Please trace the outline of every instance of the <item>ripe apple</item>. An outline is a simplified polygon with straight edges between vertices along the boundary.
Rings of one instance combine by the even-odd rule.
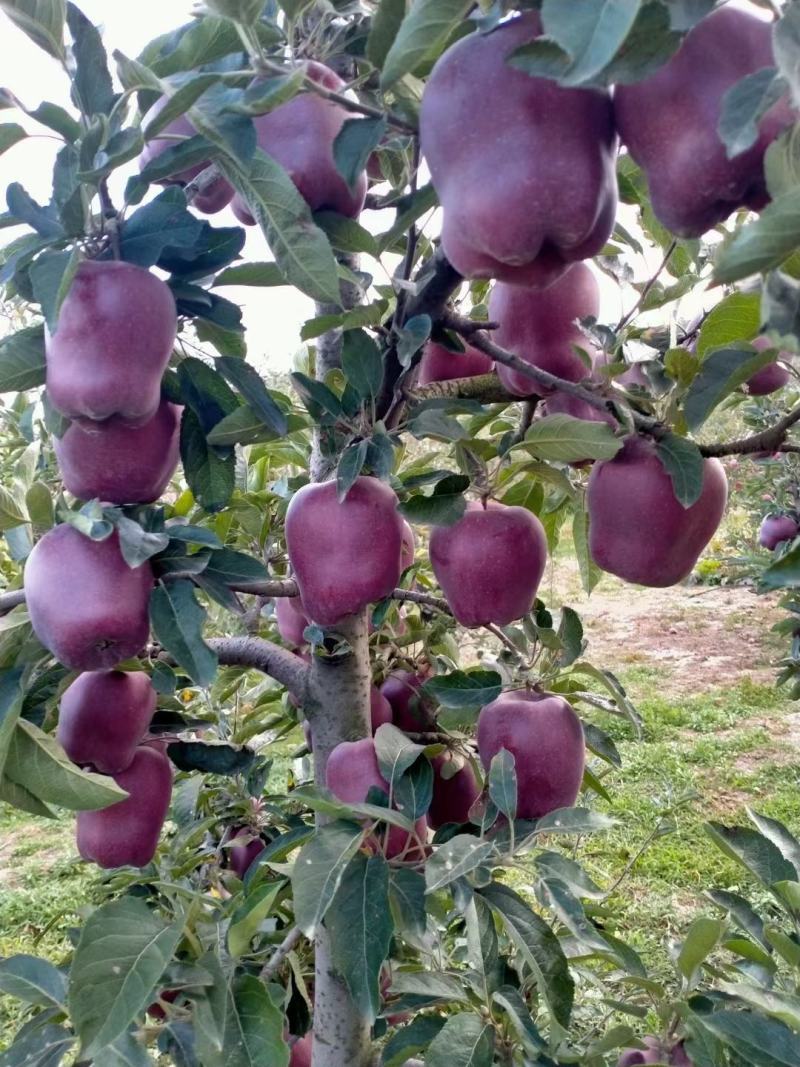
[[[399,580],[403,528],[395,494],[388,486],[372,477],[357,477],[344,502],[339,502],[335,481],[307,485],[294,494],[287,511],[284,529],[288,553],[299,589],[304,610],[311,620],[323,626],[329,626],[390,594]]]
[[[419,367],[418,385],[426,385],[434,382],[481,375],[492,371],[492,359],[479,350],[468,345],[464,352],[455,352],[434,341],[427,341]]]
[[[789,370],[777,360],[790,359],[789,353],[779,352],[774,361],[752,375],[746,383],[746,391],[752,396],[761,396],[770,394],[778,390],[787,384],[791,377]],[[775,347],[768,337],[762,336],[753,339],[751,343],[756,350],[763,351]]]
[[[80,855],[106,869],[127,866],[143,867],[153,859],[169,806],[172,787],[172,772],[170,762],[165,756],[151,748],[140,746],[128,768],[113,776],[117,785],[129,794],[127,798],[101,810],[79,812],[77,818],[77,844]]]
[[[56,737],[72,762],[81,766],[91,765],[100,773],[115,774],[128,767],[146,733],[155,710],[157,697],[148,675],[142,672],[112,671],[84,672],[66,689],[61,698]]]
[[[616,165],[617,140],[609,94],[605,90],[560,88],[553,80],[529,76],[508,64],[509,55],[538,37],[542,29],[538,15],[532,11],[503,24],[490,33],[473,32],[452,45],[436,63],[424,91],[420,120],[421,146],[443,209],[442,245],[448,259],[467,278],[491,277],[519,285],[547,286],[557,279],[572,262],[592,257],[605,245],[613,227],[617,202]]]
[[[265,845],[263,839],[248,827],[239,827],[230,836],[229,840],[242,839],[242,843],[233,845],[228,849],[229,865],[239,878],[243,879],[254,860],[263,852]]]
[[[724,470],[718,459],[705,459],[701,497],[689,508],[684,508],[676,497],[671,479],[657,455],[654,442],[641,436],[630,436],[613,459],[595,463],[588,483],[586,501],[589,520],[589,549],[594,562],[604,570],[630,582],[653,587],[664,587],[676,584],[688,576],[721,521],[727,501],[727,483]]]
[[[133,264],[117,261],[85,261],[80,265],[61,309],[55,335],[46,331],[46,386],[50,401],[57,410],[69,418],[93,424],[116,415],[132,425],[141,425],[154,417],[159,407],[161,379],[172,352],[177,326],[176,304],[170,288],[159,277]]]
[[[408,733],[425,732],[431,730],[435,721],[430,704],[420,692],[421,687],[430,675],[426,673],[415,673],[405,670],[394,670],[386,679],[379,690],[391,708],[391,720],[395,726]]]
[[[77,671],[92,671],[110,668],[123,660],[138,654],[147,642],[149,631],[149,598],[154,582],[150,565],[146,562],[135,568],[129,567],[122,556],[116,531],[104,541],[93,541],[68,524],[62,524],[48,531],[35,545],[26,562],[24,575],[27,606],[33,628],[41,643],[65,666]]]
[[[444,777],[443,772],[450,761],[446,755],[438,755],[432,761],[434,771],[433,794],[427,817],[429,825],[435,830],[448,823],[465,823],[469,821],[469,810],[482,791],[477,779],[471,764],[466,762],[449,778]]]
[[[547,559],[546,535],[540,521],[525,508],[490,502],[486,508],[477,503],[469,503],[465,515],[452,526],[437,526],[430,537],[429,552],[434,573],[457,620],[461,625],[472,628],[492,624],[503,626],[523,617],[531,610]]]
[[[574,806],[580,790],[585,762],[585,747],[583,730],[580,720],[569,703],[560,695],[522,690],[506,691],[480,711],[477,730],[478,751],[483,767],[488,773],[493,757],[504,748],[514,755],[518,787],[517,816],[523,819],[539,818],[559,808]]]
[[[654,213],[666,228],[681,237],[699,237],[743,205],[759,211],[768,201],[764,172],[764,153],[772,141],[795,120],[786,97],[773,105],[759,122],[757,143],[730,159],[718,132],[723,98],[745,76],[774,65],[771,24],[727,5],[705,17],[689,32],[676,54],[651,77],[633,84],[617,86],[614,97],[616,125],[624,145],[647,177]]]
[[[579,263],[570,267],[559,280],[542,290],[500,283],[494,286],[489,301],[489,316],[500,325],[492,337],[498,345],[514,353],[526,362],[561,378],[574,382],[590,376],[590,371],[576,351],[576,346],[584,349],[592,360],[596,355],[596,349],[577,323],[579,319],[597,315],[599,311],[599,288],[595,276],[587,265]],[[505,388],[516,396],[546,395],[552,392],[521,372],[497,363],[497,374]]]
[[[389,795],[389,785],[380,773],[374,739],[367,738],[352,742],[343,742],[336,746],[329,756],[326,771],[326,784],[331,793],[344,803],[353,804],[364,803],[371,787],[376,787]],[[381,830],[374,847],[380,847],[390,859],[405,854],[404,858],[419,858],[419,846],[403,828],[392,826],[387,835]],[[427,829],[426,820],[422,818],[415,822],[416,835],[423,843],[426,839]]]
[[[353,218],[359,215],[363,207],[368,185],[366,170],[359,175],[355,188],[351,189],[336,167],[333,154],[333,144],[344,123],[354,117],[351,112],[311,91],[303,91],[289,101],[254,119],[259,147],[285,169],[312,211],[329,210]],[[311,61],[306,64],[306,73],[315,82],[328,90],[342,93],[345,84],[333,70],[318,62]],[[237,195],[232,203],[236,217],[247,226],[255,221],[245,202]]]
[[[760,527],[758,541],[759,545],[773,552],[780,543],[793,540],[800,531],[800,527],[795,519],[788,515],[768,515],[763,520]]]
[[[153,418],[139,427],[130,426],[118,416],[91,425],[71,423],[61,438],[53,438],[55,452],[65,489],[81,500],[99,499],[114,504],[151,503],[159,498],[170,481],[179,461],[179,433],[182,408],[162,400]]]
[[[307,1034],[290,1042],[291,1044],[289,1067],[311,1067],[312,1062],[313,1032],[308,1032]]]
[[[309,620],[302,609],[302,604],[299,597],[281,597],[275,599],[275,619],[279,634],[285,643],[293,648],[299,648],[305,645],[304,631],[309,624]]]

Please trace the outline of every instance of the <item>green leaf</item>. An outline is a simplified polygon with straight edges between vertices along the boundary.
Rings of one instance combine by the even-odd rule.
[[[35,299],[40,304],[51,334],[56,332],[59,312],[81,262],[81,256],[79,250],[45,253],[36,259],[29,271]]]
[[[447,41],[452,31],[464,17],[472,6],[469,0],[414,0],[410,10],[403,20],[386,54],[381,75],[381,86],[385,91],[406,74],[412,71],[431,54],[436,55]]]
[[[684,400],[683,410],[687,425],[692,430],[699,428],[714,409],[736,389],[743,384],[758,371],[773,361],[775,355],[768,350],[758,352],[749,345],[734,348],[728,347],[716,349],[707,356],[690,386]]]
[[[548,905],[556,917],[577,940],[594,954],[604,956],[615,955],[602,935],[588,918],[580,902],[573,894],[570,888],[558,879],[551,881],[545,878],[541,883]],[[626,961],[620,960],[624,967]]]
[[[779,70],[788,81],[794,101],[797,102],[800,92],[800,63],[798,63],[798,48],[800,44],[800,14],[794,5],[790,5],[783,10],[782,15],[773,28],[772,40],[774,56]]]
[[[484,864],[494,850],[492,841],[484,841],[472,835],[457,835],[436,849],[425,864],[426,894],[437,892],[457,879],[465,876]]]
[[[517,814],[517,779],[515,763],[515,759],[512,753],[503,747],[491,760],[488,778],[489,797],[501,814],[505,815],[510,822],[515,821]]]
[[[289,284],[276,263],[272,262],[254,262],[233,265],[221,272],[214,281],[214,287],[233,285],[268,287],[282,286]]]
[[[409,1058],[424,1050],[444,1026],[445,1018],[429,1015],[418,1015],[409,1024],[404,1026],[393,1034],[386,1043],[383,1049],[381,1061],[382,1067],[403,1067],[408,1063],[414,1063]]]
[[[174,93],[170,93],[164,106],[150,118],[143,131],[145,141],[150,141],[155,137],[175,120],[183,116],[209,87],[219,81],[219,73],[202,73],[185,81]]]
[[[188,357],[181,361],[178,368],[178,379],[182,398],[198,418],[204,431],[208,433],[225,416],[235,411],[238,405],[238,399],[226,382],[220,372],[196,357]]]
[[[425,750],[425,746],[413,741],[402,731],[391,723],[383,723],[375,733],[375,747],[380,773],[392,790],[397,782],[409,769]]]
[[[43,207],[33,200],[20,183],[15,182],[8,186],[6,194],[7,204],[10,214],[21,222],[26,223],[41,237],[49,241],[63,236],[63,229],[54,204]]]
[[[278,897],[286,885],[284,879],[273,882],[258,885],[253,891],[248,893],[238,905],[231,918],[227,934],[227,947],[232,956],[238,957],[249,953],[252,941],[258,932],[267,916],[273,913]]]
[[[719,283],[730,283],[780,265],[795,249],[800,243],[800,188],[795,188],[778,196],[760,212],[759,217],[741,228],[721,246],[717,254],[713,279]]]
[[[0,1054],[0,1067],[57,1067],[75,1042],[73,1035],[62,1027],[54,1025],[47,1025],[40,1028],[21,1031],[11,1046],[4,1052]]]
[[[159,585],[153,590],[150,600],[150,618],[155,637],[187,673],[195,683],[201,686],[209,686],[215,678],[218,664],[217,655],[204,643],[202,632],[207,612],[197,602],[193,585],[189,580],[181,579],[165,585]]]
[[[4,777],[0,781],[0,801],[34,816],[53,819],[57,818],[56,812],[26,788]]]
[[[263,581],[268,578],[268,573],[264,563],[251,555],[226,548],[222,548],[212,553],[207,565],[203,571],[204,576],[212,576],[228,585],[236,585]]]
[[[281,272],[288,282],[316,300],[338,306],[341,302],[336,261],[328,239],[314,223],[306,201],[301,197],[288,174],[277,162],[258,150],[248,168],[237,167],[229,159],[219,159],[218,166],[245,200],[261,228]]]
[[[577,8],[565,5],[559,0],[544,0],[542,11],[544,33],[555,41],[570,57],[571,63],[559,79],[562,85],[576,86],[590,81],[604,69],[616,55],[635,23],[642,0],[586,0]]]
[[[490,1067],[494,1062],[494,1028],[475,1014],[465,1012],[449,1016],[444,1026],[429,1044],[425,1059],[426,1067]]]
[[[128,794],[118,787],[111,777],[83,771],[69,760],[55,739],[27,720],[19,719],[9,746],[5,769],[6,777],[25,788],[43,801],[76,811],[101,809],[124,799]]]
[[[7,124],[0,124],[0,154],[4,153],[14,145],[28,136],[27,132],[19,125],[15,123],[9,123]]]
[[[376,118],[355,118],[346,120],[336,136],[333,146],[334,161],[337,169],[350,188],[354,189],[367,164],[370,155],[380,142],[387,130],[387,120],[381,117]]]
[[[573,516],[572,530],[574,550],[580,573],[582,586],[586,593],[590,594],[601,578],[602,572],[594,562],[589,551],[588,540],[588,516],[584,504],[576,505]]]
[[[760,309],[760,294],[756,292],[749,293],[735,292],[730,294],[712,308],[703,322],[697,339],[696,352],[702,359],[712,349],[730,345],[738,341],[750,341],[758,334],[761,322]]]
[[[396,972],[392,983],[391,992],[423,997],[435,1000],[462,1002],[468,1000],[465,985],[458,978],[440,971],[420,971]]]
[[[398,933],[405,938],[418,941],[424,937],[427,925],[425,901],[425,879],[423,875],[409,868],[401,867],[391,869],[389,891],[390,903]]]
[[[354,823],[338,820],[319,828],[312,839],[300,851],[293,868],[292,882],[296,923],[306,936],[312,937],[329,908],[350,861],[361,845],[364,831]]]
[[[511,986],[504,986],[493,993],[492,998],[506,1013],[523,1047],[528,1054],[538,1058],[538,1054],[546,1050],[546,1043],[535,1026],[526,1003],[518,989]]]
[[[683,940],[676,962],[677,967],[691,987],[695,982],[698,972],[702,964],[708,956],[716,947],[725,931],[725,926],[722,921],[703,916],[698,916],[692,922]]]
[[[728,159],[733,158],[752,147],[758,139],[760,122],[766,113],[781,97],[786,91],[786,82],[774,67],[766,67],[745,76],[730,88],[723,97],[717,131],[726,148]]]
[[[207,443],[216,448],[223,448],[237,444],[248,444],[277,441],[278,436],[248,404],[242,404],[229,415],[220,420],[206,437]],[[289,415],[287,420],[289,433],[303,428],[306,424],[302,417]]]
[[[345,331],[342,341],[342,369],[348,381],[363,399],[367,400],[378,396],[383,378],[383,363],[379,348],[371,336],[362,329]]]
[[[219,511],[227,505],[235,486],[235,459],[232,453],[221,458],[207,440],[200,421],[194,412],[185,407],[181,420],[180,435],[180,454],[186,480],[196,500],[209,512]]]
[[[361,1017],[372,1024],[380,1011],[379,979],[382,965],[388,954],[393,931],[393,922],[388,898],[389,868],[383,856],[367,856],[362,852],[357,852],[346,868],[325,919],[330,941],[331,960],[337,972],[343,977]]]
[[[66,14],[65,0],[1,0],[0,7],[10,19],[35,43],[52,57],[59,59],[64,57],[64,48],[63,37]]]
[[[39,387],[45,383],[46,363],[44,341],[44,329],[41,324],[24,328],[0,340],[0,392],[17,392]]]
[[[268,987],[254,975],[231,976],[224,971],[217,956],[209,952],[198,963],[212,975],[213,982],[202,998],[195,999],[195,1022],[197,1054],[203,1064],[219,1063],[231,1067],[288,1067],[289,1051],[284,1038],[284,1018],[280,1009],[272,1000]]]
[[[396,220],[390,229],[378,237],[380,253],[382,253],[391,247],[398,238],[403,237],[414,222],[438,205],[438,196],[430,182],[402,201],[402,210],[398,209]]]
[[[35,1006],[65,1010],[66,998],[66,980],[64,974],[47,961],[33,956],[20,954],[12,956],[0,961],[0,992]]]
[[[534,975],[540,994],[549,1006],[554,1020],[565,1030],[569,1025],[574,995],[574,985],[565,956],[558,939],[545,921],[530,909],[528,905],[509,887],[496,883],[478,890],[480,894],[502,919],[508,935]]]
[[[670,477],[676,497],[685,509],[691,506],[701,497],[705,471],[704,459],[697,445],[687,438],[668,432],[657,441],[656,453]]]
[[[536,834],[548,833],[559,834],[585,834],[609,830],[617,824],[617,820],[602,813],[576,807],[558,809],[539,819],[536,824]]]
[[[791,881],[796,880],[797,874],[792,864],[784,858],[779,850],[771,841],[755,830],[745,827],[727,827],[715,821],[704,824],[704,829],[722,852],[739,863],[764,884],[769,887],[775,882],[784,880]]]
[[[747,814],[758,830],[777,847],[786,860],[793,864],[800,879],[800,843],[782,822],[760,814],[747,807]]]
[[[457,670],[446,675],[438,675],[426,681],[422,687],[423,692],[435,698],[443,707],[456,709],[480,707],[496,699],[502,691],[502,678],[498,672],[489,670],[472,668],[468,671]]]
[[[410,820],[415,820],[423,818],[429,810],[433,796],[434,777],[433,768],[428,760],[419,759],[412,766],[401,778],[393,783],[393,803],[397,810]]]
[[[611,427],[604,423],[578,419],[568,415],[556,414],[537,419],[526,433],[523,447],[540,459],[564,462],[577,462],[588,459],[610,459],[618,452],[622,442],[615,436]]]
[[[166,749],[170,759],[178,769],[186,772],[195,771],[229,776],[246,773],[255,761],[255,754],[251,749],[219,742],[209,743],[198,741],[172,741]]]
[[[168,926],[141,898],[125,897],[99,907],[87,920],[74,955],[69,977],[69,1006],[71,1018],[80,1039],[84,1056],[92,1056],[124,1034],[130,1024],[154,998],[159,982],[182,936],[184,922],[180,920]]]
[[[800,586],[800,545],[798,545],[766,568],[762,573],[759,580],[759,587],[764,590],[770,590]]]
[[[761,1017],[751,1012],[741,1012],[724,1010],[702,1015],[702,1024],[734,1051],[743,1062],[754,1067],[795,1067],[800,1056],[800,1037],[781,1022]]]
[[[185,194],[181,188],[173,186],[166,189],[151,201],[133,212],[120,227],[120,254],[123,259],[142,267],[149,267],[157,263],[165,248],[190,248],[196,246],[205,232],[205,223],[188,211]]]
[[[73,39],[71,81],[74,102],[87,117],[99,114],[108,115],[112,111],[116,98],[113,89],[102,39],[97,29],[73,3],[68,2],[66,19]]]
[[[369,444],[368,440],[363,439],[355,443],[351,443],[344,449],[340,456],[336,471],[337,497],[340,503],[346,499],[347,495],[363,469],[366,459]]]
[[[262,378],[253,367],[241,360],[228,356],[216,357],[216,366],[232,386],[234,386],[252,409],[259,414],[264,422],[278,435],[285,435],[288,429],[286,416],[268,391]]]
[[[423,523],[437,525],[452,525],[464,515],[466,508],[466,501],[463,494],[470,484],[470,480],[467,476],[451,474],[437,482],[431,496],[419,495],[413,496],[398,506],[400,513],[412,523]]]
[[[406,13],[406,0],[380,0],[380,4],[372,17],[366,45],[366,54],[368,59],[376,68],[381,69],[391,46],[397,35]]]
[[[579,863],[559,852],[549,851],[542,851],[535,856],[534,862],[542,877],[550,882],[557,880],[566,885],[573,893],[582,898],[586,897],[596,900],[602,900],[606,893],[592,880]]]
[[[11,744],[14,737],[24,697],[23,679],[24,669],[20,667],[14,667],[0,671],[0,782],[3,778],[3,774]]]
[[[120,548],[122,555],[129,567],[135,568],[165,549],[169,545],[170,538],[168,532],[151,532],[144,529],[139,523],[120,512],[114,516],[114,524],[119,535]]]
[[[22,507],[8,490],[0,486],[0,533],[20,525],[27,521],[27,515]]]
[[[66,141],[73,143],[80,137],[81,131],[80,124],[61,106],[51,102],[44,101],[34,109],[27,112],[29,116],[39,123],[61,135]]]

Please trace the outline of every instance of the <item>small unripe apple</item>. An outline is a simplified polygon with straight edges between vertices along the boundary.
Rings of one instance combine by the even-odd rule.
[[[598,351],[581,329],[578,320],[599,314],[599,287],[594,274],[586,264],[577,262],[562,277],[546,289],[535,289],[500,283],[494,286],[489,301],[489,318],[499,323],[499,328],[493,332],[493,340],[500,346],[512,352],[526,362],[565,380],[576,382],[589,377],[591,373],[575,348],[582,348],[593,361]],[[505,388],[515,396],[547,395],[552,391],[521,372],[497,363],[497,374]]]
[[[127,798],[101,810],[79,812],[77,818],[77,844],[80,855],[106,869],[127,866],[143,867],[151,861],[156,851],[161,830],[169,807],[172,785],[172,772],[169,759],[150,747],[140,747],[128,768],[113,777],[118,786],[129,794]]]
[[[134,426],[152,420],[159,407],[162,376],[170,359],[176,335],[177,319],[175,300],[167,284],[147,270],[123,261],[85,261],[80,265],[61,308],[55,335],[46,331],[46,387],[51,404],[66,417],[91,423],[118,416]]]
[[[435,528],[430,538],[429,552],[433,570],[456,619],[461,625],[472,628],[492,624],[503,626],[521,618],[531,610],[547,559],[547,544],[545,532],[539,520],[528,509],[490,502],[486,508],[476,503],[469,504],[463,517],[451,526]]]
[[[772,551],[782,542],[793,540],[800,531],[800,527],[795,519],[787,515],[768,515],[763,520],[760,527],[758,541],[759,545]]]
[[[275,599],[275,618],[278,631],[284,642],[291,647],[299,648],[305,645],[304,631],[309,624],[309,620],[302,609],[302,604],[299,597],[281,597]]]
[[[285,525],[286,544],[304,610],[311,620],[323,626],[329,626],[390,594],[397,584],[400,574],[403,527],[394,491],[374,478],[358,477],[343,502],[338,501],[336,482],[332,481],[304,486],[294,495],[287,510]]]
[[[459,378],[478,376],[492,371],[492,360],[481,351],[468,345],[464,352],[455,352],[436,342],[428,341],[425,346],[419,368],[418,385],[424,385],[438,381],[446,381]]]
[[[48,531],[35,545],[26,562],[24,575],[27,606],[32,626],[39,640],[65,666],[77,671],[94,671],[110,668],[142,651],[149,634],[149,598],[154,582],[150,565],[146,562],[133,569],[122,558],[117,531],[103,541],[93,541],[68,524],[62,524]]]
[[[381,775],[376,752],[374,739],[366,738],[355,742],[343,742],[336,746],[330,754],[326,769],[326,783],[328,788],[339,800],[349,804],[364,803],[372,786],[389,795],[389,785]],[[387,835],[381,830],[374,844],[390,859],[405,853],[406,858],[418,858],[419,846],[403,828],[392,826]],[[415,822],[416,835],[421,841],[425,841],[427,830],[426,820],[422,818]]]
[[[504,748],[514,756],[518,788],[517,817],[524,819],[539,818],[559,808],[573,806],[579,794],[585,765],[585,745],[582,725],[571,705],[560,695],[523,690],[507,691],[480,711],[477,732],[478,751],[483,766],[488,774],[493,757]]]
[[[780,351],[776,356],[776,360],[764,367],[749,378],[746,384],[746,390],[750,395],[757,396],[768,395],[778,390],[787,384],[791,377],[789,370],[781,363],[777,362],[778,359],[791,359],[789,353]],[[752,340],[751,344],[756,350],[762,351],[775,347],[768,337],[761,336]]]
[[[420,692],[421,687],[430,675],[423,673],[416,673],[400,669],[392,671],[379,690],[390,706],[391,712],[391,720],[396,727],[408,733],[425,732],[431,730],[435,721],[430,704]]]
[[[179,433],[182,408],[162,400],[153,418],[140,426],[130,426],[117,416],[90,425],[71,423],[61,438],[53,438],[54,449],[65,488],[81,500],[99,499],[112,504],[151,503],[159,498],[170,481],[179,461]]]
[[[469,821],[469,812],[473,804],[480,794],[481,789],[471,764],[467,761],[449,777],[444,777],[443,771],[449,762],[448,757],[440,754],[432,760],[434,770],[433,793],[427,816],[429,825],[435,830],[448,823],[465,823]]]
[[[263,851],[265,847],[264,841],[248,827],[240,827],[231,834],[230,840],[242,839],[242,843],[233,844],[228,850],[230,868],[236,873],[239,878],[243,879],[252,863]]]
[[[589,520],[589,549],[594,562],[604,570],[630,582],[652,587],[672,586],[687,577],[718,527],[724,513],[727,499],[727,483],[724,469],[717,458],[704,459],[704,480],[700,497],[690,508],[684,508],[676,496],[671,479],[657,455],[654,442],[641,436],[630,436],[613,459],[595,463],[588,483],[586,501]]]
[[[149,726],[156,707],[156,693],[147,674],[140,672],[95,671],[82,673],[66,690],[61,697],[56,737],[71,761],[81,766],[92,765],[99,773],[116,774],[129,766]]]

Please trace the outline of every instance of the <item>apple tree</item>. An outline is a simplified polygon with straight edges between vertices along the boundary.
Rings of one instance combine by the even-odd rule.
[[[134,58],[111,44],[70,0],[0,0],[8,32],[24,33],[69,75],[70,98],[31,106],[3,88],[3,152],[42,127],[56,140],[51,201],[39,205],[18,181],[7,188],[0,276],[13,329],[0,342],[3,407],[0,675],[0,800],[41,818],[74,814],[77,853],[104,871],[99,898],[62,961],[19,955],[0,961],[0,990],[28,1006],[1,1065],[310,1067],[666,1064],[729,1067],[800,1064],[799,844],[785,826],[752,812],[753,828],[708,824],[709,841],[740,862],[754,881],[752,898],[716,889],[674,953],[675,981],[657,983],[604,906],[627,870],[598,883],[581,862],[595,835],[613,825],[612,771],[621,766],[610,717],[636,737],[643,722],[617,677],[590,659],[579,614],[546,603],[538,587],[559,540],[571,541],[587,592],[606,571],[636,586],[665,587],[686,580],[722,520],[728,496],[725,457],[798,452],[799,174],[794,106],[800,95],[800,3],[764,4],[760,13],[708,0],[481,0],[214,0]],[[313,301],[290,382],[276,383],[248,345],[241,308],[224,294],[239,287],[293,287]],[[776,552],[761,581],[785,592],[792,643],[781,678],[800,687],[797,514],[765,533]],[[260,227],[272,259],[243,257],[247,226]],[[629,302],[618,322],[604,321],[600,296],[613,289]],[[713,421],[724,407],[740,435],[720,440]],[[668,832],[676,811],[665,807],[653,834]],[[229,208],[237,225],[208,220]],[[287,767],[287,742],[304,762]]]

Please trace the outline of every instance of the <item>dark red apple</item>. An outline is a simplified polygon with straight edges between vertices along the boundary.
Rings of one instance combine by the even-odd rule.
[[[385,680],[380,691],[390,706],[391,710],[391,720],[395,726],[408,733],[424,732],[432,729],[434,722],[431,706],[420,692],[421,687],[430,675],[423,673],[414,673],[404,670],[394,670]]]
[[[337,103],[328,101],[312,91],[303,91],[289,101],[254,119],[259,147],[280,164],[287,172],[312,211],[330,210],[355,219],[363,208],[368,182],[366,171],[361,173],[352,190],[334,165],[333,144],[344,123],[355,115]],[[328,90],[342,92],[345,84],[333,70],[318,62],[311,61],[305,66],[308,77]],[[254,218],[238,194],[233,201],[234,212],[241,223],[252,224]]]
[[[299,597],[280,597],[275,600],[275,618],[279,634],[286,644],[294,648],[300,648],[307,643],[303,635],[309,621],[302,609],[302,605]]]
[[[524,690],[506,691],[480,711],[477,730],[478,751],[484,769],[488,772],[494,756],[504,748],[514,756],[518,786],[517,817],[524,819],[539,818],[559,808],[574,806],[580,790],[585,762],[585,747],[583,730],[580,720],[569,703],[561,696]]]
[[[263,840],[253,831],[246,827],[240,827],[232,833],[230,840],[242,839],[241,843],[233,844],[228,851],[230,868],[242,879],[255,859],[263,852],[265,845]]]
[[[662,225],[681,237],[697,237],[727,218],[730,213],[743,205],[758,210],[768,202],[763,163],[767,146],[795,119],[786,97],[773,106],[760,121],[758,139],[752,147],[730,159],[718,132],[722,101],[727,91],[746,76],[774,64],[771,23],[726,5],[701,20],[687,35],[677,53],[653,75],[641,82],[616,87],[614,101],[617,129],[632,158],[645,170],[653,208]]]
[[[77,844],[80,855],[106,869],[127,866],[143,867],[153,859],[169,806],[172,787],[172,772],[169,760],[151,747],[139,747],[129,767],[113,776],[116,783],[129,794],[127,798],[99,811],[80,811],[77,817]]]
[[[91,765],[101,773],[116,774],[129,766],[139,745],[146,733],[156,707],[156,693],[147,674],[140,672],[94,671],[80,674],[61,696],[57,733],[56,737],[71,760],[81,766]]]
[[[471,377],[491,372],[492,368],[492,359],[477,349],[467,345],[465,352],[455,352],[436,342],[428,341],[425,346],[419,368],[418,384],[426,385],[432,382],[449,380],[466,377]]]
[[[782,542],[793,540],[800,531],[800,527],[795,519],[788,515],[768,515],[763,520],[760,527],[758,541],[759,545],[772,551]]]
[[[387,485],[375,479],[361,476],[355,482],[343,503],[338,500],[336,483],[332,481],[304,486],[294,495],[287,510],[285,525],[286,544],[305,612],[311,620],[323,626],[329,626],[390,594],[399,581],[403,528],[395,494]]]
[[[172,352],[177,326],[176,304],[170,288],[159,277],[133,264],[117,261],[85,261],[80,265],[61,309],[55,334],[46,333],[46,387],[51,404],[66,417],[91,423],[117,416],[136,426],[153,419],[160,404],[161,379]]]
[[[750,395],[761,396],[770,394],[778,390],[787,384],[791,377],[789,370],[779,360],[791,358],[788,352],[779,352],[776,356],[776,360],[761,369],[748,379],[745,388]],[[761,336],[750,341],[753,347],[760,351],[775,347],[768,337]]]
[[[430,538],[429,551],[433,570],[457,621],[462,625],[470,628],[492,624],[503,626],[521,618],[531,610],[547,559],[547,544],[545,532],[539,520],[527,509],[490,502],[486,509],[477,503],[470,503],[464,516],[452,526],[435,528]]]
[[[689,508],[684,508],[675,495],[672,481],[657,455],[654,441],[640,436],[630,436],[613,459],[595,463],[588,483],[586,501],[589,519],[589,549],[594,562],[604,570],[630,582],[653,587],[664,587],[676,584],[687,577],[718,527],[724,513],[727,499],[727,483],[724,470],[718,459],[705,459],[701,497]]]
[[[335,747],[329,756],[326,771],[326,784],[331,793],[344,803],[353,804],[364,803],[371,787],[376,787],[389,795],[389,785],[380,773],[374,740],[370,737],[358,741],[341,743]],[[416,841],[402,828],[392,826],[387,837],[382,830],[378,837],[380,847],[389,859],[405,854],[406,859],[411,855],[418,856],[419,849]],[[427,832],[426,820],[422,818],[415,822],[416,835],[424,843]]]
[[[507,64],[510,54],[539,36],[541,27],[538,15],[532,12],[506,22],[491,33],[473,32],[448,48],[436,64],[424,91],[420,120],[421,146],[443,209],[442,244],[448,259],[465,278],[491,277],[521,285],[540,286],[550,285],[572,262],[596,255],[607,241],[613,227],[617,203],[616,166],[617,142],[609,93],[596,89],[563,89],[550,79],[531,77]]]
[[[117,416],[86,428],[85,424],[71,423],[61,439],[53,437],[54,449],[65,488],[81,500],[99,499],[114,504],[151,503],[159,498],[170,481],[179,461],[179,433],[182,408],[162,399],[154,418],[140,426],[133,427]]]
[[[541,290],[500,283],[493,288],[489,302],[489,317],[501,325],[493,333],[493,340],[528,363],[567,381],[576,382],[589,377],[591,372],[576,351],[576,346],[586,351],[590,359],[595,359],[596,349],[577,323],[579,319],[599,314],[599,290],[597,280],[587,265],[580,263],[574,265],[557,281],[546,289]],[[497,374],[505,388],[516,396],[547,395],[552,391],[518,371],[497,363]]]
[[[443,773],[450,761],[446,755],[438,755],[432,760],[434,772],[433,794],[427,817],[429,825],[435,830],[448,823],[465,823],[469,821],[469,810],[482,791],[477,779],[471,764],[467,761],[449,777],[445,777]]]
[[[133,569],[122,559],[117,532],[102,541],[93,541],[68,524],[62,524],[48,531],[34,547],[26,562],[24,575],[27,606],[34,631],[44,646],[65,666],[77,671],[92,671],[110,668],[122,661],[138,654],[147,642],[149,631],[149,598],[154,583],[152,571],[147,562]]]

